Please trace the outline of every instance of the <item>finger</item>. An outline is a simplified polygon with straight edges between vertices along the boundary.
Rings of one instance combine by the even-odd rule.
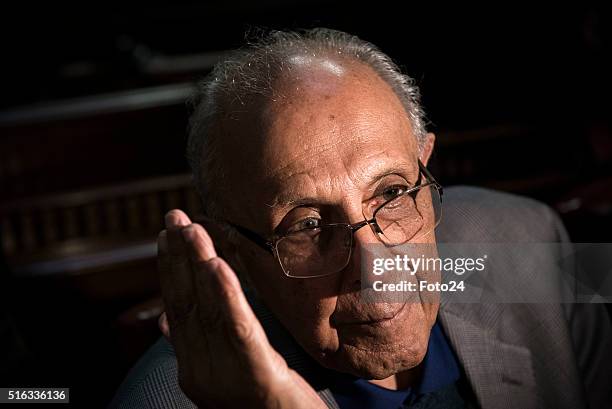
[[[187,257],[184,243],[179,232],[172,229],[168,229],[161,232],[158,238],[158,265],[161,289],[166,311],[169,321],[169,325],[173,327],[181,325],[195,309],[195,295],[193,285],[193,277]]]
[[[184,228],[181,232],[186,245],[185,249],[190,260],[194,263],[205,262],[213,258],[218,257],[212,240],[206,229],[201,224],[194,223],[189,226]]]
[[[185,254],[184,244],[182,239],[181,232],[182,228],[188,226],[192,223],[185,213],[177,209],[169,211],[164,217],[168,240],[168,253],[171,258],[184,258]]]
[[[169,230],[163,230],[158,237],[158,263],[160,275],[160,281],[165,308],[165,322],[168,330],[166,334],[164,320],[160,317],[160,329],[164,335],[172,344],[176,354],[179,367],[180,378],[189,378],[190,364],[194,355],[204,356],[208,348],[206,341],[203,336],[197,311],[193,275],[189,261],[185,254],[184,244],[179,232],[172,249],[172,256],[168,240]],[[182,257],[177,255],[183,253]]]
[[[170,330],[168,322],[166,313],[164,312],[159,316],[158,321],[158,326],[164,337],[169,341],[170,341]]]
[[[198,266],[203,265],[216,257],[216,253],[210,237],[202,226],[197,224],[193,224],[181,230],[185,242],[185,246],[192,268],[196,275],[198,274]],[[222,325],[223,318],[221,309],[211,293],[211,286],[207,285],[202,289],[198,288],[196,283],[196,300],[198,304],[200,316],[205,324],[203,331],[207,335],[217,329]]]
[[[246,299],[235,273],[223,259],[216,257],[204,262],[195,263],[195,277],[200,318],[204,332],[212,350],[219,351],[230,349],[232,353],[241,358],[249,367],[267,372],[276,361],[271,358],[274,352],[268,341],[263,329]]]
[[[206,230],[200,224],[193,224],[181,230],[186,246],[187,254],[194,272],[198,274],[197,270],[199,265],[206,265],[207,262],[217,257],[212,241]],[[212,284],[206,285],[202,288],[198,288],[196,283],[196,298],[198,305],[200,318],[204,325],[203,332],[208,336],[222,327],[224,319],[221,307],[215,300],[215,296],[211,293],[212,289]]]
[[[204,261],[217,256],[210,236],[201,225],[189,225],[185,228],[180,225],[182,221],[170,212],[167,217],[166,246],[167,252],[161,251],[159,259],[162,282],[162,288],[171,327],[179,326],[193,314],[196,308],[197,300],[195,295],[193,274],[189,259],[191,258],[196,261]],[[193,235],[193,239],[188,252],[184,236],[189,238]],[[164,236],[160,234],[163,248]],[[194,248],[193,242],[197,244],[197,248]]]

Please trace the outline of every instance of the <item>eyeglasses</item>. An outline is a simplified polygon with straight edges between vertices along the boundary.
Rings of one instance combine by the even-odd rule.
[[[283,235],[267,239],[244,227],[228,223],[244,236],[272,254],[278,261],[285,275],[294,278],[314,278],[327,276],[341,271],[348,265],[352,253],[354,233],[368,224],[378,240],[387,246],[394,246],[417,240],[432,232],[440,222],[443,189],[419,159],[419,175],[414,187],[398,192],[378,206],[363,209],[364,220],[354,224],[334,223],[305,228]],[[421,183],[424,175],[425,182]]]

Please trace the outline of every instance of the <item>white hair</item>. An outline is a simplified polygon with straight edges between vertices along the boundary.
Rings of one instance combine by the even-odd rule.
[[[220,217],[218,185],[223,185],[224,161],[218,156],[218,145],[214,140],[220,136],[214,131],[215,125],[227,115],[231,105],[238,103],[245,106],[254,96],[274,97],[276,93],[274,86],[289,58],[298,55],[321,54],[360,61],[373,69],[393,90],[403,105],[421,150],[426,137],[424,112],[420,104],[420,93],[412,78],[402,72],[389,56],[379,50],[376,46],[353,35],[339,31],[323,28],[316,28],[297,32],[273,31],[235,52],[217,64],[206,78],[199,83],[197,90],[189,101],[192,111],[189,122],[187,152],[187,157],[193,173],[195,187],[202,199],[205,212],[211,217]]]

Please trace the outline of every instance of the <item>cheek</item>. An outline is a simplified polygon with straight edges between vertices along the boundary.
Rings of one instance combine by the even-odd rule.
[[[282,272],[278,266],[268,264],[263,268],[258,269],[268,273],[253,273],[254,269],[249,270],[251,281],[262,300],[302,347],[308,352],[315,356],[338,348],[338,340],[336,331],[330,326],[330,317],[335,309],[337,298],[333,289],[337,288],[337,280],[328,278],[322,279],[297,279],[287,278]]]

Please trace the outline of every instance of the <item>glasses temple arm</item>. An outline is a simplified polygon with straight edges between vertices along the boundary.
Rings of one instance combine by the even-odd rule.
[[[272,243],[268,241],[254,232],[244,227],[230,223],[226,223],[235,229],[241,234],[245,237],[253,242],[268,252],[273,253],[272,248]]]
[[[425,175],[426,179],[433,183],[438,190],[440,195],[440,199],[442,199],[443,191],[443,189],[439,182],[437,182],[437,181],[425,166],[419,159],[418,162],[419,168],[421,172]]]

